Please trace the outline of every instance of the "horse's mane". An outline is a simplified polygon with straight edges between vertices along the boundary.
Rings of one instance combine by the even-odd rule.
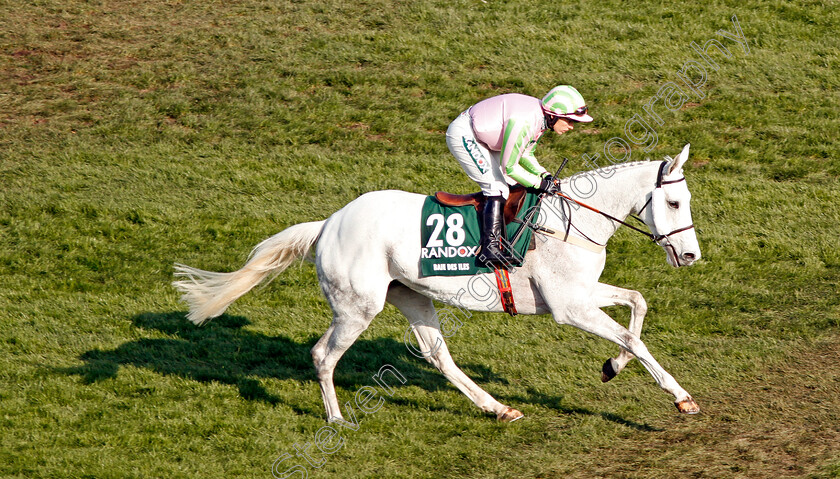
[[[562,183],[568,183],[577,177],[585,175],[589,175],[603,173],[600,177],[606,178],[611,176],[611,172],[649,165],[655,162],[650,160],[644,160],[640,161],[618,163],[592,170],[582,171],[568,177],[562,179]]]

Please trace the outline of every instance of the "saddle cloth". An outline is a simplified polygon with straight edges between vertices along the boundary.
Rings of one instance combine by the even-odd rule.
[[[424,203],[421,216],[421,246],[420,269],[421,276],[459,276],[493,272],[493,268],[486,267],[478,261],[480,234],[480,221],[479,212],[483,205],[484,196],[480,193],[469,195],[455,195],[439,192],[432,196],[427,197]],[[511,221],[515,218],[523,218],[532,208],[538,208],[538,194],[523,187],[513,187],[505,207],[506,232],[508,240],[512,240],[520,228],[524,228],[513,247],[516,257],[523,259],[531,241],[533,230]]]

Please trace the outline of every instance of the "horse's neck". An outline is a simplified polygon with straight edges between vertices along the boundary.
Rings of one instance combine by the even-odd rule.
[[[562,189],[565,194],[587,205],[621,220],[640,209],[647,194],[654,185],[659,163],[643,163],[639,164],[619,166],[613,170],[603,169],[576,175],[563,181]],[[604,245],[621,225],[595,212],[570,202],[561,209],[562,198],[551,198],[550,210],[565,212],[558,215],[549,214],[546,225],[551,228],[565,231],[571,218],[572,226],[571,234],[583,235],[596,242]]]

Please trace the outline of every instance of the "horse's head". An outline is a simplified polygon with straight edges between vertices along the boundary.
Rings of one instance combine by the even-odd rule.
[[[647,201],[640,211],[641,217],[650,229],[657,243],[665,250],[668,263],[674,267],[689,266],[698,260],[701,256],[699,244],[694,229],[690,207],[690,193],[683,175],[682,168],[688,158],[690,144],[687,144],[679,155],[674,159],[667,158],[660,168],[654,189],[647,196]]]

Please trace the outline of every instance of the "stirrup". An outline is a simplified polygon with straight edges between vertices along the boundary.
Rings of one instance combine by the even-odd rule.
[[[479,262],[486,267],[497,268],[506,268],[515,265],[519,263],[519,259],[513,256],[508,252],[497,247],[494,252],[490,247],[491,251],[485,252],[482,246],[478,251],[476,256]]]

